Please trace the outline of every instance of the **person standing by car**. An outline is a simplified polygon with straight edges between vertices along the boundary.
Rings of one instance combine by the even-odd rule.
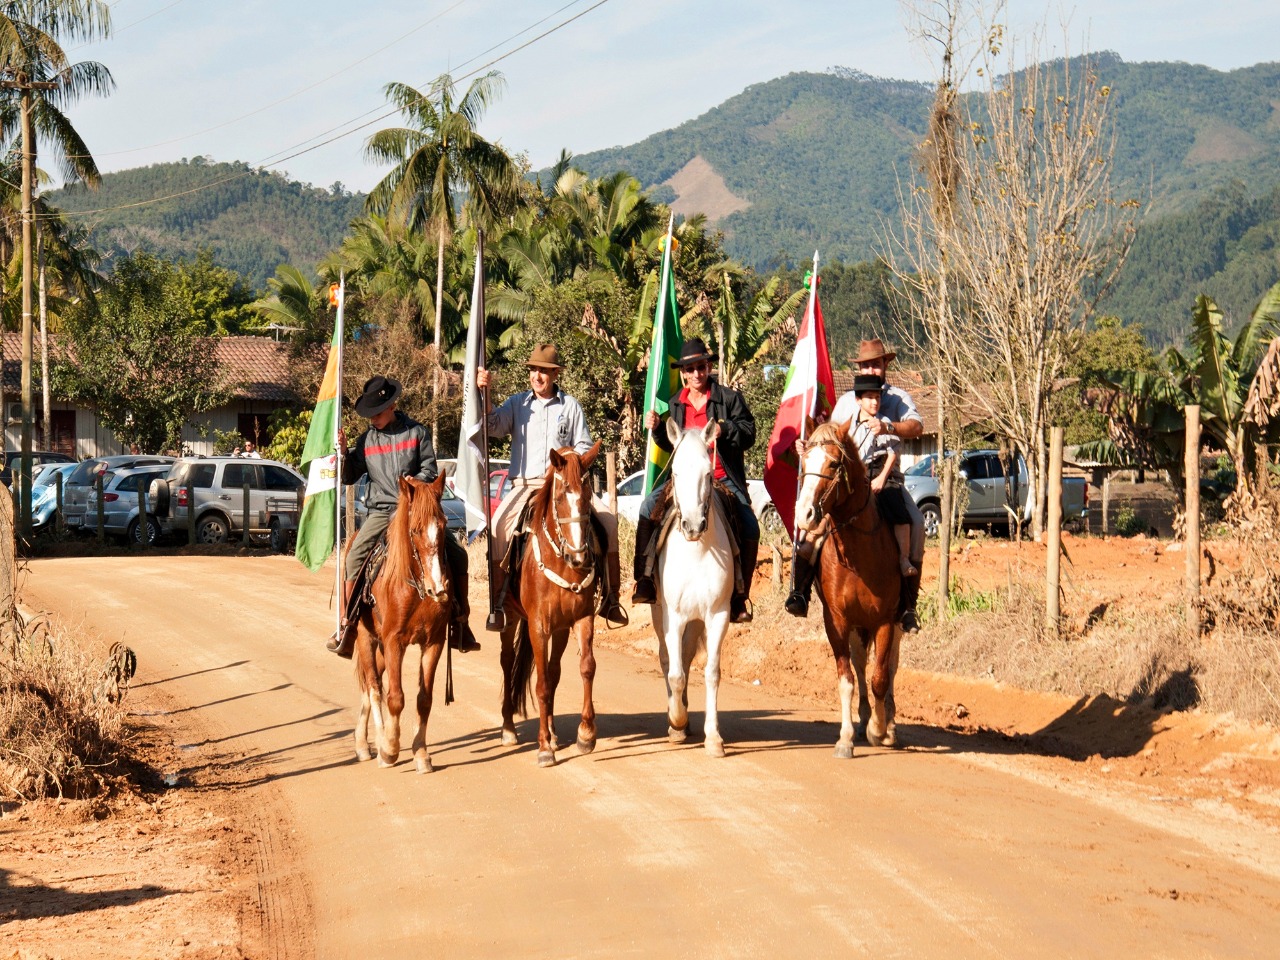
[[[901,388],[884,383],[889,364],[896,358],[896,352],[889,350],[879,338],[861,341],[858,355],[854,360],[858,374],[878,376],[883,383],[878,414],[874,421],[867,424],[867,430],[874,438],[886,433],[904,440],[918,439],[923,433],[923,420],[910,394]],[[924,520],[911,496],[903,496],[903,503],[911,519],[909,563],[917,573],[903,578],[903,606],[902,625],[905,632],[914,632],[918,627],[916,613],[924,548]],[[796,546],[794,563],[795,585],[784,604],[786,611],[797,617],[807,616],[812,585],[817,570],[823,537],[809,541],[799,541]],[[855,421],[861,408],[855,390],[841,395],[828,421],[835,423]],[[893,470],[895,483],[900,484],[904,481],[900,469],[896,464]],[[803,446],[797,441],[797,451],[803,456]]]
[[[403,386],[393,378],[380,375],[369,378],[354,406],[357,413],[369,420],[369,426],[348,451],[345,430],[338,430],[338,444],[342,452],[342,482],[351,484],[368,474],[367,513],[364,523],[347,548],[344,565],[344,614],[339,632],[326,644],[329,650],[349,659],[353,655],[359,602],[353,603],[356,585],[363,568],[379,539],[383,536],[398,505],[400,476],[412,477],[426,483],[434,480],[438,474],[434,450],[427,429],[396,408]],[[469,615],[467,557],[465,550],[450,537],[445,539],[446,555],[455,589],[455,615],[465,650],[478,647],[466,623]]]
[[[715,478],[728,488],[736,501],[742,541],[739,545],[743,585],[742,592],[735,590],[731,602],[730,621],[745,624],[753,619],[749,601],[760,536],[758,520],[751,505],[745,473],[745,451],[755,443],[756,423],[742,394],[711,379],[712,364],[716,359],[701,338],[691,338],[683,344],[681,357],[671,365],[679,369],[684,388],[670,403],[670,416],[681,429],[703,429],[708,422],[715,422],[719,428],[713,444],[715,455]],[[637,528],[634,564],[635,584],[633,602],[651,604],[657,601],[656,587],[647,570],[647,556],[655,528],[653,514],[664,483],[656,487],[642,503]],[[657,412],[649,410],[644,425],[662,449],[671,452],[672,446]]]
[[[243,451],[240,455],[245,458],[261,459],[261,455],[257,451],[255,443],[251,440],[246,440],[243,447]]]
[[[537,344],[526,363],[531,390],[513,395],[496,408],[491,408],[487,390],[491,377],[484,367],[477,370],[477,386],[484,392],[489,436],[511,436],[511,460],[507,475],[512,489],[502,498],[492,519],[493,558],[500,565],[531,495],[543,485],[550,461],[550,450],[569,447],[579,454],[585,453],[593,444],[580,403],[556,385],[563,368],[559,363],[557,348],[551,344]],[[620,574],[616,517],[602,499],[592,496],[592,511],[605,532],[605,588],[600,612],[607,622],[626,625],[630,618],[619,602]],[[496,583],[499,571],[490,571]]]

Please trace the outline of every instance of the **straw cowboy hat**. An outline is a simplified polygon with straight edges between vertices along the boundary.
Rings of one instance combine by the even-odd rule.
[[[557,348],[552,344],[536,344],[533,349],[525,366],[546,369],[562,370],[562,366],[559,362]]]
[[[365,382],[362,395],[355,401],[355,409],[358,414],[366,418],[371,418],[384,411],[396,402],[403,389],[401,383],[393,378],[377,375]]]
[[[672,369],[680,369],[704,361],[713,362],[717,359],[717,355],[709,352],[705,342],[699,338],[691,338],[683,344],[680,358],[671,363]]]
[[[868,362],[883,358],[887,364],[896,358],[896,352],[887,349],[881,339],[875,338],[861,341],[858,355],[854,359],[855,363]]]

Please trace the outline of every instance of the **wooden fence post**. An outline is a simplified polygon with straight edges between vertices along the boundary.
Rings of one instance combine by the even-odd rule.
[[[141,546],[145,549],[150,547],[149,525],[147,503],[147,492],[146,475],[139,475],[136,479],[139,511],[138,518],[139,529],[141,537]]]
[[[617,451],[607,451],[606,456],[606,498],[611,512],[616,516],[617,510]]]
[[[1188,405],[1185,409],[1185,458],[1184,467],[1186,487],[1185,498],[1186,504],[1185,521],[1186,605],[1188,629],[1193,637],[1199,637],[1201,625],[1199,601],[1200,597],[1200,471],[1199,456],[1200,434],[1200,405]]]
[[[1056,426],[1050,429],[1050,459],[1047,486],[1048,527],[1046,567],[1046,620],[1051,638],[1057,640],[1060,635],[1060,569],[1062,513],[1062,480],[1064,428]]]
[[[247,482],[243,484],[243,515],[242,522],[243,526],[242,535],[242,544],[247,547],[250,543],[251,509],[251,485]]]

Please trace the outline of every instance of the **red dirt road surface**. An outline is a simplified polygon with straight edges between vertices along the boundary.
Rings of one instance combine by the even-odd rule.
[[[701,683],[691,689],[691,742],[667,743],[664,688],[644,611],[630,631],[599,638],[596,694],[601,741],[589,757],[572,746],[580,684],[569,654],[559,696],[560,765],[536,768],[536,718],[520,724],[521,746],[504,749],[498,735],[500,671],[496,638],[482,633],[484,603],[473,586],[474,623],[485,649],[453,659],[458,703],[444,707],[442,677],[428,733],[436,773],[419,777],[406,750],[394,770],[355,761],[351,739],[356,692],[351,666],[324,651],[332,576],[309,574],[289,557],[151,555],[32,561],[22,597],[27,607],[54,612],[97,644],[122,639],[138,653],[139,669],[127,703],[148,725],[149,755],[165,785],[133,807],[75,818],[48,802],[0,818],[0,957],[651,957],[1274,957],[1280,949],[1280,842],[1274,732],[1229,730],[1211,716],[1148,714],[1110,758],[1066,759],[1020,730],[1052,732],[1071,715],[1114,720],[1119,710],[904,671],[898,688],[900,750],[857,747],[852,762],[832,758],[838,719],[833,675],[808,698],[770,671],[721,685],[721,724],[729,756],[712,760],[701,749]],[[772,627],[733,628],[725,644],[740,665],[752,663],[751,649],[795,642],[799,659],[823,656],[810,622],[797,638]]]

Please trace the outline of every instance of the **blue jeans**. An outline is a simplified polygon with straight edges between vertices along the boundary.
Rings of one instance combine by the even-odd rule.
[[[740,528],[745,539],[752,542],[758,542],[760,535],[759,524],[748,497],[731,478],[726,477],[722,482],[733,495],[736,502]],[[651,521],[658,497],[669,481],[665,481],[656,487],[643,501],[640,508],[640,516]]]

